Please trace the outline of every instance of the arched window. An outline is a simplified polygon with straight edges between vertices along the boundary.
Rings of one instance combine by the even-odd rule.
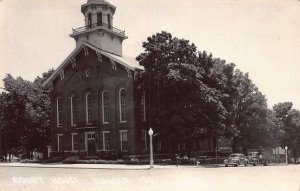
[[[103,123],[108,123],[109,121],[109,99],[108,95],[109,96],[107,91],[104,91],[102,94],[102,115]]]
[[[92,94],[91,93],[87,93],[86,96],[86,122],[87,124],[91,124],[92,122],[92,102],[91,98]]]
[[[102,13],[100,12],[98,13],[97,14],[97,25],[100,26],[102,25]]]
[[[76,126],[77,122],[77,111],[78,113],[77,104],[77,97],[73,95],[71,98],[71,126]]]
[[[92,28],[92,17],[91,13],[88,13],[88,28]]]
[[[121,90],[120,88],[119,97],[119,104],[120,118],[120,122],[126,122],[127,118],[126,109],[126,92],[124,88],[122,88]]]
[[[63,112],[62,108],[63,110],[62,106],[63,108],[62,103],[62,98],[57,98],[57,125],[58,127],[62,126],[62,110]]]

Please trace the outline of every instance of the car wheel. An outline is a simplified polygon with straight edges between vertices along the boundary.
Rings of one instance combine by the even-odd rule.
[[[248,164],[247,160],[244,165],[247,166]]]
[[[257,166],[257,161],[254,161],[253,166]]]
[[[225,167],[228,167],[228,165],[225,165]]]

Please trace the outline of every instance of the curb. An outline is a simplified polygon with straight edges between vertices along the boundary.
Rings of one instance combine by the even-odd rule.
[[[37,165],[26,165],[18,164],[14,165],[10,164],[1,164],[0,162],[0,168],[3,167],[13,167],[30,168],[55,168],[72,169],[98,169],[115,170],[150,170],[150,167],[146,167],[134,168],[134,166],[102,166],[95,164],[93,166],[89,165],[85,166],[79,165],[81,166],[67,166],[62,164],[54,165],[45,165],[41,164]]]
[[[74,164],[70,165],[62,164],[52,164],[54,165],[45,164],[33,163],[35,164],[27,163],[0,163],[0,168],[3,167],[11,167],[32,168],[53,168],[74,169],[95,169],[116,170],[151,170],[150,166],[148,165],[138,166],[140,165],[120,165],[110,164],[106,165],[100,164]],[[198,166],[194,165],[188,166],[190,165],[181,165],[177,166],[175,165],[155,165],[153,169],[170,169],[183,168],[187,168],[191,169],[192,168],[196,169],[211,168],[221,168],[225,167],[221,165],[216,166],[214,165],[200,165]],[[267,165],[270,166],[288,166],[286,165],[280,165],[276,164],[278,165]]]
[[[90,164],[87,165],[83,164],[79,164],[81,165],[76,164],[74,165],[56,164],[52,165],[44,164],[33,163],[35,164],[27,163],[24,164],[20,163],[16,163],[12,164],[8,163],[0,163],[0,168],[3,167],[11,167],[32,168],[53,168],[74,169],[96,169],[117,170],[151,170],[150,166],[148,165],[138,166],[140,165],[123,165],[125,166],[111,164],[113,165]],[[192,166],[186,165],[178,165],[180,166],[172,165],[155,165],[153,169],[164,169],[191,168],[189,169],[194,168],[194,169],[201,168],[218,168],[215,166],[203,166],[199,165],[198,167],[193,165]],[[220,166],[219,166],[217,167],[222,167]]]

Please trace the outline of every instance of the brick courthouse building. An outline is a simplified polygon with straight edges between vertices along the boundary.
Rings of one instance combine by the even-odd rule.
[[[126,58],[122,56],[122,41],[128,38],[123,31],[113,27],[113,17],[116,7],[103,0],[89,0],[81,6],[81,11],[84,15],[85,19],[85,26],[74,30],[70,36],[76,40],[76,47],[66,59],[61,64],[43,85],[52,87],[51,98],[51,156],[69,156],[76,155],[82,158],[110,158],[112,155],[125,157],[136,156],[141,157],[149,154],[148,147],[148,131],[146,115],[147,107],[146,109],[147,98],[143,89],[139,87],[135,79],[135,75],[143,69],[136,60]],[[172,152],[181,152],[185,150],[207,153],[213,152],[214,149],[213,138],[203,138],[195,140],[179,140],[175,143],[178,147],[178,151],[171,151],[168,149],[169,143],[167,135],[160,137],[160,135],[155,137],[153,144],[155,154],[166,154]]]
[[[145,99],[145,94],[136,84],[134,79],[136,72],[143,69],[135,60],[122,57],[122,42],[126,39],[125,32],[113,27],[113,17],[116,7],[103,0],[89,0],[81,6],[81,11],[84,15],[85,19],[85,26],[74,30],[70,36],[76,40],[76,47],[48,79],[44,85],[52,87],[51,98],[51,156],[63,156],[78,155],[82,157],[92,157],[104,158],[116,151],[123,156],[147,154],[147,144],[148,135],[145,123],[146,118]]]

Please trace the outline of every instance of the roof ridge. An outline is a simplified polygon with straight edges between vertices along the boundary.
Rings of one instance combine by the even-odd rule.
[[[72,62],[71,59],[79,53],[84,47],[84,46],[88,47],[97,52],[99,52],[105,56],[115,61],[125,67],[133,71],[136,69],[144,70],[143,69],[143,67],[138,64],[138,61],[129,58],[125,58],[121,56],[116,55],[100,49],[86,42],[83,42],[73,50],[64,60],[57,68],[47,80],[43,83],[43,87],[44,87],[52,81],[58,76],[60,71],[64,69],[68,64]]]

